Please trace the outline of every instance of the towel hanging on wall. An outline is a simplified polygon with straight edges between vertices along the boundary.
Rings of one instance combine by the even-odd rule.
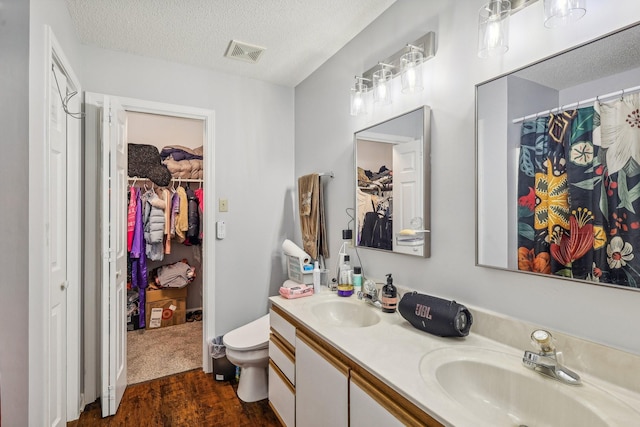
[[[298,178],[299,210],[303,247],[304,251],[310,255],[313,259],[317,259],[321,256],[325,257],[329,257],[328,248],[326,242],[326,234],[324,216],[324,208],[323,195],[319,175],[317,174],[310,174]]]

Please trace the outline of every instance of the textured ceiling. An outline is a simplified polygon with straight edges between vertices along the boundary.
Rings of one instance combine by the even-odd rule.
[[[292,87],[297,85],[346,44],[397,0],[65,0],[81,42],[88,45],[214,69],[223,72]],[[223,57],[231,39],[267,48],[257,63],[253,64]]]
[[[552,58],[519,71],[515,75],[538,83],[548,87],[560,90],[590,81],[617,74],[630,69],[637,68],[640,63],[640,25],[627,29]]]

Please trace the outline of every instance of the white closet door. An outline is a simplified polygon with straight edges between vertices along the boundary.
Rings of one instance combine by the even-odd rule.
[[[49,286],[49,307],[48,329],[49,343],[43,348],[47,349],[48,370],[47,386],[48,402],[47,426],[66,426],[66,405],[67,387],[66,353],[67,343],[66,325],[67,307],[66,303],[68,282],[67,271],[67,179],[67,120],[58,91],[58,85],[62,93],[66,93],[67,79],[58,66],[54,64],[53,72],[56,77],[50,80],[49,109],[49,138],[47,162],[47,186],[48,192],[47,225],[47,239]]]
[[[126,112],[115,99],[105,96],[102,114],[102,224],[103,260],[101,329],[102,349],[102,416],[108,416],[116,413],[125,390],[127,381],[126,316],[126,281],[127,273],[126,220],[127,147],[125,139],[126,131]]]

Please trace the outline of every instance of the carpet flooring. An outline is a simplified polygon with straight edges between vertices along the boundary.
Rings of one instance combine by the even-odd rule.
[[[127,385],[135,384],[202,367],[202,321],[195,321],[182,324],[155,329],[143,329],[127,332]]]

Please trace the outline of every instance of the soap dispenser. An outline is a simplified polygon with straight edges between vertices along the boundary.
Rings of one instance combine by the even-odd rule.
[[[389,313],[394,313],[396,310],[398,300],[397,297],[397,290],[393,283],[392,274],[387,274],[387,280],[386,284],[382,288],[382,296],[381,300],[382,304],[382,312]]]

